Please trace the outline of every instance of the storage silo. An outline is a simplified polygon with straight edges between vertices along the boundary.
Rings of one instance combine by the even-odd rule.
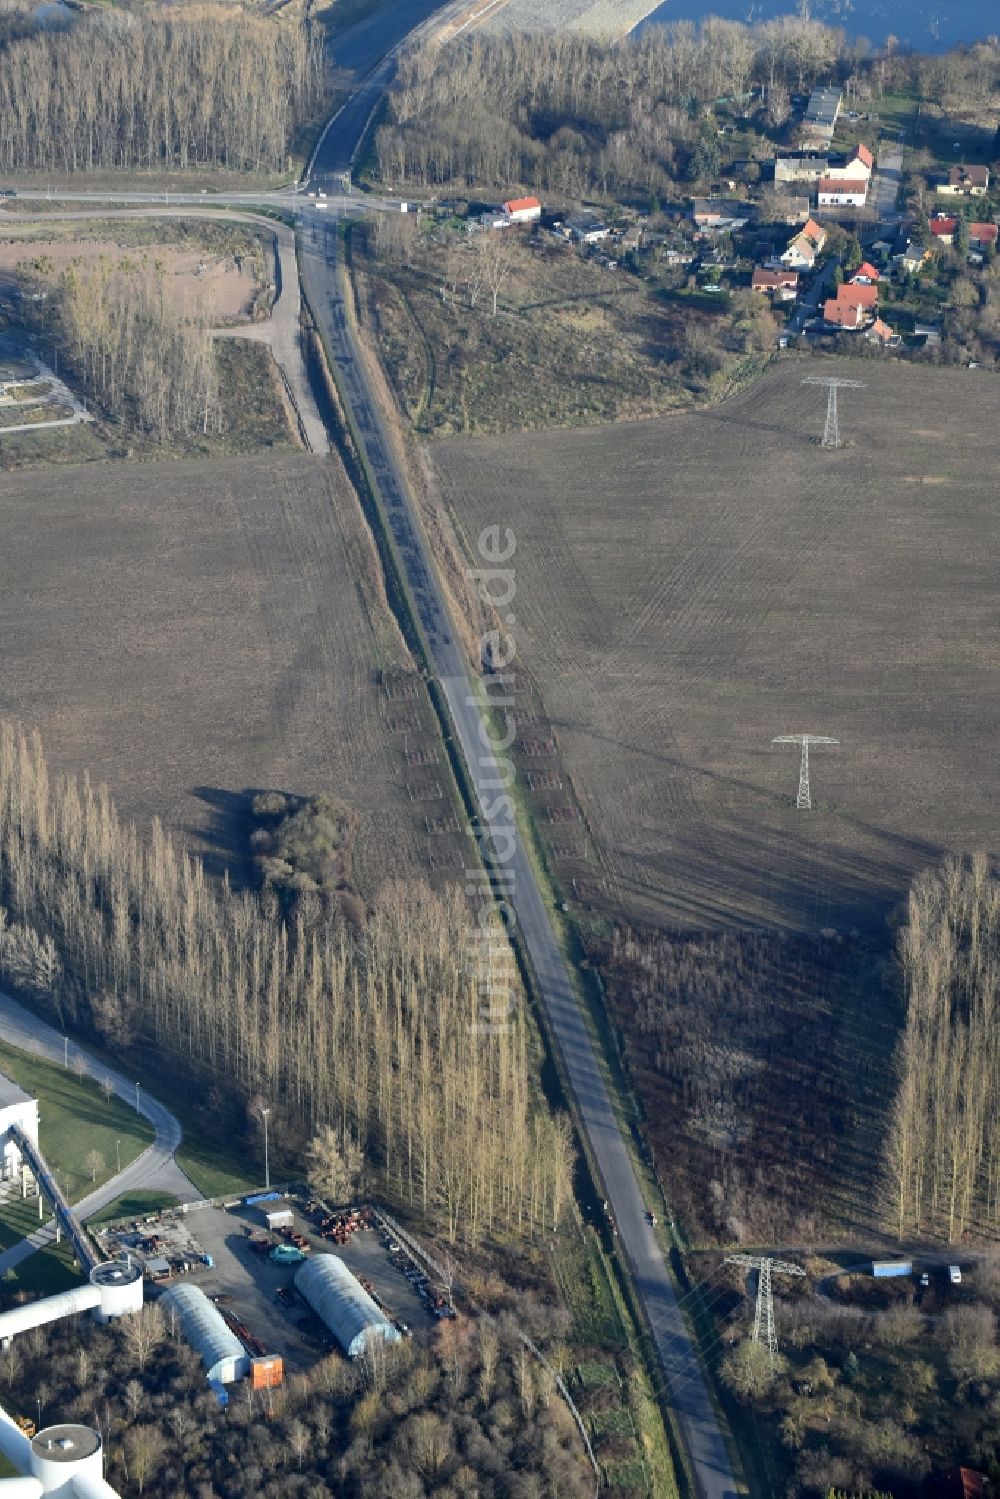
[[[315,1256],[301,1267],[295,1277],[295,1287],[334,1335],[342,1348],[352,1359],[362,1354],[371,1341],[395,1342],[401,1339],[401,1333],[386,1316],[341,1259],[334,1254],[326,1253]]]
[[[100,1293],[100,1303],[94,1310],[95,1319],[102,1323],[142,1310],[144,1295],[142,1264],[137,1261],[122,1261],[114,1260],[100,1263],[91,1272],[89,1278],[90,1285],[98,1288]]]
[[[166,1292],[160,1301],[166,1315],[176,1314],[184,1338],[199,1355],[206,1367],[208,1380],[222,1384],[229,1384],[247,1376],[250,1368],[250,1357],[243,1345],[231,1330],[218,1310],[198,1287],[180,1283]]]
[[[30,1474],[40,1481],[45,1496],[75,1496],[77,1479],[89,1479],[103,1483],[103,1456],[101,1439],[97,1431],[84,1425],[65,1423],[44,1428],[31,1439]]]

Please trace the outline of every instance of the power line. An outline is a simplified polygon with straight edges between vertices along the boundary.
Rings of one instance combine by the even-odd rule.
[[[828,397],[826,419],[821,446],[830,449],[839,449],[844,445],[841,438],[839,422],[838,401],[838,391],[845,388],[860,389],[866,388],[865,382],[835,377],[809,376],[803,379],[802,384],[824,386],[828,389]]]
[[[777,1350],[777,1343],[774,1325],[772,1273],[801,1277],[805,1275],[805,1271],[799,1266],[767,1256],[758,1256],[740,1253],[727,1256],[727,1262],[758,1270],[758,1280],[753,1337],[755,1343],[765,1343],[768,1349],[772,1368]]]
[[[795,807],[800,810],[812,810],[811,798],[809,763],[809,745],[836,745],[840,742],[831,737],[802,734],[795,734],[774,737],[772,744],[796,743],[801,746],[799,784]]]

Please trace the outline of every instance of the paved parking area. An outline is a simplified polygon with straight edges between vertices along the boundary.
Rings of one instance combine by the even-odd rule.
[[[174,1277],[170,1285],[186,1279],[217,1300],[219,1307],[245,1325],[267,1352],[281,1354],[289,1373],[305,1370],[331,1346],[332,1338],[297,1295],[287,1307],[275,1300],[280,1289],[293,1287],[297,1264],[276,1264],[254,1244],[282,1242],[277,1235],[267,1233],[264,1212],[279,1206],[292,1207],[295,1229],[309,1240],[312,1255],[335,1252],[357,1277],[368,1284],[389,1314],[415,1334],[431,1329],[436,1319],[404,1271],[404,1257],[390,1254],[386,1246],[388,1236],[379,1228],[360,1228],[343,1244],[334,1245],[320,1236],[317,1223],[305,1214],[303,1203],[293,1202],[230,1207],[194,1206],[185,1214],[169,1212],[141,1225],[142,1235],[157,1235],[161,1242],[151,1253],[164,1255],[172,1262],[185,1258],[191,1269]],[[201,1254],[212,1257],[212,1266],[202,1264]],[[108,1240],[108,1253],[114,1253],[118,1245]],[[150,1298],[158,1292],[150,1286]]]

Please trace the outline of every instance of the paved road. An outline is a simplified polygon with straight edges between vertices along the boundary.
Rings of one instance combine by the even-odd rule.
[[[694,1345],[681,1312],[655,1232],[646,1221],[644,1200],[585,1025],[575,986],[523,843],[515,836],[513,856],[504,862],[505,876],[511,880],[511,901],[534,971],[537,984],[619,1232],[666,1373],[671,1398],[703,1499],[722,1499],[736,1492],[735,1480]],[[301,264],[307,298],[330,346],[341,388],[350,406],[426,638],[431,667],[441,687],[482,810],[496,803],[497,772],[488,749],[489,738],[463,657],[452,628],[419,518],[384,428],[382,415],[354,338],[344,304],[345,280],[338,258],[336,224],[310,224],[304,232]],[[481,818],[499,844],[510,835],[506,820]]]
[[[119,1174],[74,1205],[75,1213],[83,1221],[127,1192],[143,1189],[173,1194],[185,1201],[201,1200],[203,1196],[176,1163],[174,1156],[183,1136],[177,1118],[141,1087],[138,1094],[139,1111],[154,1125],[155,1141]],[[0,1036],[12,1045],[61,1065],[64,1061],[64,1041],[61,1033],[0,991]],[[93,1057],[71,1040],[67,1052],[72,1069],[80,1058],[86,1074],[99,1082],[109,1078],[116,1094],[132,1108],[136,1103],[135,1081]],[[55,1237],[54,1225],[49,1222],[23,1241],[0,1254],[0,1274],[17,1265]],[[43,1154],[45,1150],[44,1110],[41,1111],[40,1143]]]

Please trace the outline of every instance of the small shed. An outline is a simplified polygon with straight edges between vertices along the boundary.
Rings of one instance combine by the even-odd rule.
[[[285,1207],[277,1207],[269,1210],[264,1210],[264,1216],[268,1230],[272,1231],[282,1227],[291,1226],[294,1220],[292,1209]]]
[[[155,1256],[145,1260],[144,1271],[147,1278],[153,1281],[168,1279],[172,1272],[169,1261],[164,1256]]]
[[[332,1253],[324,1253],[316,1256],[301,1267],[295,1275],[295,1287],[334,1335],[342,1348],[352,1358],[362,1355],[372,1341],[395,1342],[401,1339],[400,1331],[386,1316],[341,1259]]]
[[[188,1284],[178,1284],[163,1295],[161,1304],[168,1315],[175,1314],[179,1320],[182,1334],[205,1364],[209,1381],[225,1385],[246,1377],[250,1370],[250,1358],[244,1346],[231,1330],[218,1310],[198,1287]]]

